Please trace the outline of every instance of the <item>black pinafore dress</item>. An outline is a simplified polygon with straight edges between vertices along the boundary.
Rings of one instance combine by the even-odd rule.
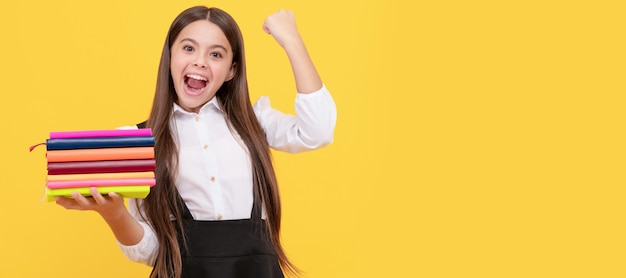
[[[254,202],[250,219],[211,221],[203,221],[195,220],[184,202],[181,203],[182,218],[187,249],[179,230],[178,235],[178,240],[182,255],[182,278],[284,278],[278,259],[268,234],[266,221],[262,219],[260,205]],[[146,121],[137,124],[137,128],[146,128]]]
[[[261,218],[261,209],[254,203],[251,219],[212,221],[200,221],[194,219],[186,205],[182,201],[183,221],[184,232],[186,237],[187,250],[185,250],[182,237],[179,232],[178,238],[182,253],[182,278],[214,277],[223,278],[280,278],[284,277],[267,231],[266,221]]]

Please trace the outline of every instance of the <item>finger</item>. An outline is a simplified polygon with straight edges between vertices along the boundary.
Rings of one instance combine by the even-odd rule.
[[[118,202],[121,198],[122,200],[122,196],[114,192],[109,192],[108,195],[111,199],[114,202]]]
[[[87,208],[91,206],[92,204],[89,200],[77,192],[72,192],[72,196],[73,198],[80,207]]]
[[[106,199],[101,195],[97,189],[98,188],[92,187],[90,188],[90,192],[93,198],[97,204],[102,205],[106,203]]]
[[[65,208],[66,209],[75,209],[76,205],[74,200],[70,198],[57,196],[55,199],[56,204],[61,206]]]

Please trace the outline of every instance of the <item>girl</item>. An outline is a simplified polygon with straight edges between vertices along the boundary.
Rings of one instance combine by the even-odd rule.
[[[71,198],[57,198],[57,203],[67,209],[90,210],[98,212],[110,227],[125,255],[131,260],[154,266],[151,277],[283,277],[283,271],[297,276],[298,270],[288,259],[280,243],[281,208],[277,182],[268,147],[289,152],[300,152],[319,148],[332,142],[336,118],[335,104],[312,63],[296,26],[293,13],[281,10],[267,17],[262,28],[285,50],[291,64],[298,93],[296,97],[296,116],[284,114],[270,107],[269,99],[261,97],[253,107],[249,100],[242,34],[233,18],[220,9],[197,6],[183,11],[170,26],[162,52],[152,110],[147,122],[140,125],[152,128],[156,142],[155,151],[157,184],[144,200],[128,199],[128,210],[119,194],[111,193],[103,197],[93,187],[91,199],[74,192]]]

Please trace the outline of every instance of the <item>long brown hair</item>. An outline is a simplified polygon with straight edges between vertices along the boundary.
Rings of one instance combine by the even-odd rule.
[[[179,14],[171,25],[164,44],[158,71],[156,90],[150,115],[146,125],[152,129],[155,140],[155,157],[157,161],[156,178],[157,184],[141,204],[147,221],[152,225],[159,243],[158,252],[151,277],[180,277],[182,269],[181,248],[177,240],[177,231],[182,232],[182,221],[171,222],[170,215],[177,219],[182,219],[182,213],[179,208],[183,202],[177,191],[173,181],[176,174],[178,156],[170,125],[170,120],[176,96],[170,70],[170,49],[181,30],[189,24],[198,20],[207,20],[217,25],[223,31],[233,50],[233,64],[235,68],[235,76],[223,84],[216,94],[230,128],[238,134],[248,149],[252,165],[254,201],[256,205],[262,204],[266,210],[267,232],[270,237],[281,266],[286,273],[297,276],[299,271],[288,259],[280,243],[281,205],[276,176],[273,167],[268,143],[265,134],[256,117],[250,102],[246,73],[246,67],[242,34],[235,20],[227,13],[217,8],[209,8],[202,6],[197,6],[188,9]]]

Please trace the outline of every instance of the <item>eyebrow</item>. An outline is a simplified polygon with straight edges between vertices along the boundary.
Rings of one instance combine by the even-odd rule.
[[[214,44],[209,46],[209,49],[218,48],[220,48],[227,52],[228,52],[227,48],[225,46],[218,44]],[[196,40],[189,38],[184,38],[180,40],[181,43],[187,41],[192,43],[196,45],[200,45],[199,44]]]

